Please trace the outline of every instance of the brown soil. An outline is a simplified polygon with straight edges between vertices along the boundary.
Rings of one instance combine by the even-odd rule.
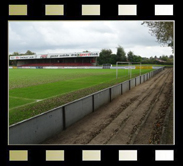
[[[172,111],[168,111],[173,102],[173,73],[172,69],[165,69],[147,81],[137,86],[115,99],[110,103],[106,105],[99,108],[99,109],[83,118],[83,119],[79,121],[60,133],[47,141],[43,142],[43,144],[96,144],[139,144],[173,144],[173,115]],[[164,137],[165,133],[170,135],[165,138],[169,137],[168,141],[164,141]],[[170,120],[171,124],[167,127],[167,116]]]

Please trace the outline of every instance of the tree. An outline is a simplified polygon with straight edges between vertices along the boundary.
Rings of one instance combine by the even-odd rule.
[[[135,54],[131,51],[130,50],[127,54],[128,60],[130,62],[141,62],[142,61],[142,57],[141,56],[133,55]]]
[[[21,55],[17,52],[13,52],[13,54],[8,55],[10,56],[17,56]]]
[[[129,51],[127,54],[128,60],[129,62],[133,62],[133,57],[134,55],[132,51]]]
[[[172,64],[173,66],[173,55],[170,55],[167,61],[168,64]]]
[[[27,55],[34,55],[36,53],[29,51],[31,50],[26,50],[28,51],[24,54]]]
[[[116,64],[117,58],[116,54],[111,54],[110,59],[110,63],[112,64]]]
[[[161,60],[166,61],[168,60],[168,56],[162,55],[161,58]]]
[[[110,49],[102,49],[102,51],[101,51],[98,59],[98,63],[101,64],[110,63],[111,56],[112,52]]]
[[[135,62],[141,62],[142,61],[142,57],[140,56],[136,56],[135,54],[136,60]]]
[[[142,25],[145,24],[150,28],[149,30],[152,36],[153,34],[157,39],[158,42],[164,45],[166,44],[173,49],[173,42],[174,44],[173,37],[173,22],[163,22],[157,21],[159,22],[150,21],[152,22],[143,22]]]
[[[169,58],[172,59],[173,57],[173,55],[170,55]]]
[[[117,61],[122,61],[126,62],[126,54],[123,48],[124,47],[118,46],[117,49],[117,55],[116,53],[117,57]]]

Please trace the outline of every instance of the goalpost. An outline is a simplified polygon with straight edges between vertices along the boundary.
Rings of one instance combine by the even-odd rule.
[[[127,64],[128,66],[128,77],[130,74],[130,80],[132,76],[132,69],[138,69],[139,68],[139,75],[141,75],[141,70],[142,66],[141,68],[141,62],[122,62],[118,61],[117,63],[116,61],[116,80],[118,77],[118,69],[120,69],[120,67],[118,67],[118,64]],[[131,65],[134,63],[138,63],[139,65],[139,67],[134,66]],[[122,69],[124,68],[123,66]]]

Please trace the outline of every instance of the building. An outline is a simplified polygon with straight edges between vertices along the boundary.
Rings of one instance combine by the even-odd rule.
[[[84,52],[80,53],[62,53],[50,54],[52,53],[46,54],[30,55],[14,56],[10,56],[10,59],[12,64],[11,65],[19,67],[24,66],[96,66],[97,62],[97,57],[99,57],[99,52]]]

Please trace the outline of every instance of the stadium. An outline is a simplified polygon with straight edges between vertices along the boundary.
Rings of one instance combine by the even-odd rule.
[[[60,53],[52,54],[54,53],[44,54],[29,55],[23,56],[10,56],[10,60],[13,60],[12,63],[13,66],[22,67],[33,67],[38,66],[36,67],[55,66],[61,67],[68,66],[96,66],[97,61],[97,57],[99,57],[99,52],[89,52],[81,53],[77,52],[79,53]]]
[[[153,123],[165,125],[162,120],[173,113],[173,108],[171,113],[167,111],[173,98],[172,81],[173,81],[172,68],[166,69],[162,66],[141,65],[141,62],[116,62],[116,66],[97,66],[97,59],[99,56],[99,52],[84,52],[82,53],[72,53],[42,54],[15,56],[10,56],[12,66],[9,66],[9,144],[98,144],[158,144],[163,143],[167,144],[167,142],[162,142],[163,136],[159,135],[156,139],[152,133],[159,132],[153,125]],[[126,136],[123,133],[128,129]],[[145,137],[143,132],[148,133]],[[173,134],[170,133],[172,139]],[[170,139],[170,143],[174,142]]]

